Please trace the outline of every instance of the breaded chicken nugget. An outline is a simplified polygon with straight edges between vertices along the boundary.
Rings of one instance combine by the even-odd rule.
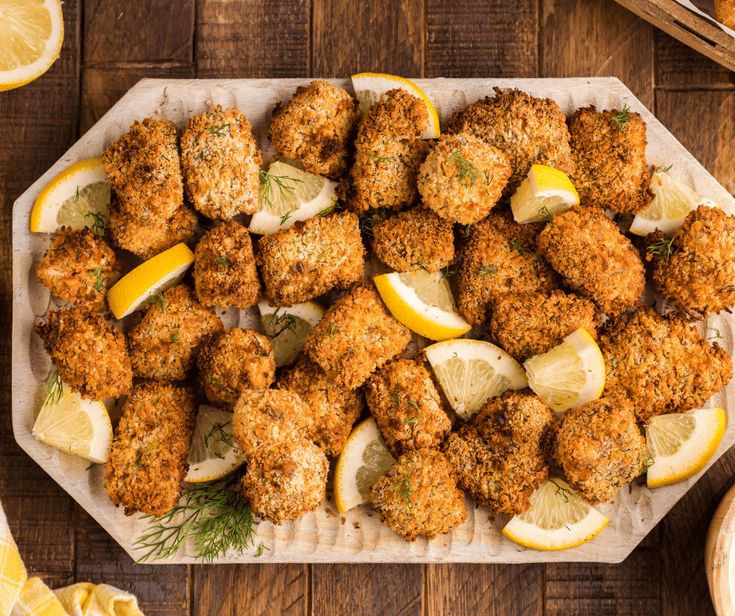
[[[631,481],[643,472],[649,456],[645,440],[637,424],[632,402],[622,398],[602,398],[566,412],[563,416],[554,440],[553,455],[571,486],[584,498],[593,504],[610,501],[620,487]]]
[[[452,223],[473,224],[486,217],[500,198],[511,174],[511,167],[508,154],[470,134],[448,135],[444,134],[432,147],[419,170],[418,187],[424,205],[434,211],[438,216]]]
[[[417,196],[416,181],[419,167],[424,158],[429,146],[421,137],[428,124],[428,116],[425,103],[402,89],[394,89],[387,92],[372,106],[359,125],[355,146],[355,158],[350,173],[349,189],[345,189],[346,183],[341,186],[341,196],[350,208],[359,214],[376,208],[401,209],[413,204]]]
[[[735,217],[727,216],[721,209],[699,206],[697,210],[690,213],[680,228],[675,232],[671,241],[660,238],[649,245],[648,258],[655,260],[653,279],[656,290],[665,298],[673,301],[680,310],[701,318],[731,308],[735,303]]]
[[[242,480],[242,491],[245,498],[249,501],[254,515],[277,524],[297,519],[307,512],[315,510],[325,497],[327,477],[329,466],[326,456],[322,450],[304,438],[263,445],[253,457],[249,458],[246,472]]]
[[[253,215],[259,208],[259,172],[262,158],[252,134],[250,125],[246,117],[236,108],[224,110],[218,104],[207,111],[190,118],[181,138],[182,161],[187,193],[196,210],[209,218],[218,219],[229,219],[241,213]]]
[[[528,292],[549,292],[558,286],[557,276],[535,252],[539,225],[518,225],[506,213],[492,213],[487,219],[473,226],[469,240],[461,252],[461,264],[458,275],[458,308],[466,320],[474,325],[482,325],[486,320],[488,311],[494,302],[504,295]]]
[[[576,206],[559,215],[554,216],[538,236],[538,250],[561,276],[569,287],[595,302],[603,312],[609,315],[619,314],[637,305],[644,290],[645,284],[644,268],[639,254],[630,241],[619,230],[616,224],[607,217],[602,209],[595,207]]]
[[[89,313],[80,307],[70,306],[47,313],[46,321],[37,323],[35,328],[59,373],[62,381],[86,398],[101,399],[120,396],[129,391],[132,385],[131,361],[123,333],[116,329],[99,314]]]
[[[554,424],[554,415],[547,405],[530,392],[507,392],[501,396],[490,399],[472,421],[448,437],[443,450],[452,467],[459,485],[480,503],[488,506],[496,512],[514,515],[522,513],[529,508],[531,495],[548,478],[549,468],[546,457]]]
[[[351,141],[359,117],[358,102],[344,89],[323,80],[314,80],[307,86],[298,87],[290,100],[284,104],[278,103],[274,109],[272,119],[268,129],[268,137],[282,156],[299,161],[308,172],[332,178],[338,178],[347,172],[350,157]]]
[[[531,165],[536,163],[551,166],[570,174],[574,169],[565,117],[557,103],[550,99],[536,98],[520,90],[494,88],[495,95],[469,105],[464,111],[454,115],[449,121],[446,132],[451,134],[464,133],[471,134],[509,155],[512,173],[504,191],[505,196],[512,194],[529,172]]]
[[[348,389],[354,389],[362,385],[372,372],[403,351],[411,340],[411,332],[387,311],[374,287],[357,286],[336,301],[329,309],[307,337],[304,348],[305,353],[323,369],[332,382]]]
[[[331,381],[320,367],[306,358],[302,358],[295,366],[280,377],[276,387],[296,393],[304,403],[311,418],[307,433],[308,437],[331,457],[335,457],[340,454],[355,422],[359,417],[363,408],[363,401],[359,390],[350,390],[340,386]]]
[[[654,415],[687,411],[702,406],[705,401],[724,387],[732,377],[732,361],[725,350],[702,339],[695,326],[678,317],[662,317],[652,310],[641,308],[629,316],[622,316],[607,323],[600,337],[600,347],[604,357],[607,372],[604,395],[623,397],[632,401],[638,419],[645,422]]]
[[[257,303],[260,291],[260,286],[251,238],[246,228],[234,221],[218,223],[203,235],[196,246],[193,273],[196,293],[200,302],[207,307],[228,307],[247,308]]]
[[[217,334],[202,346],[197,358],[197,364],[201,386],[209,401],[217,405],[232,407],[237,401],[241,392],[247,389],[265,389],[274,382],[276,366],[273,350],[269,338],[253,330],[234,328]]]
[[[381,520],[408,541],[412,541],[421,536],[431,539],[439,535],[447,533],[464,522],[467,514],[465,501],[452,476],[449,464],[440,451],[426,448],[408,452],[400,457],[394,466],[373,485],[371,492],[372,503],[381,515]]]
[[[177,144],[177,128],[171,120],[147,118],[141,122],[135,121],[129,130],[103,152],[102,160],[111,185],[119,200],[120,211],[141,223],[153,219],[168,220],[183,203],[183,184],[180,159]]]
[[[650,173],[646,160],[646,126],[640,115],[627,109],[597,112],[593,106],[577,110],[570,120],[571,149],[576,168],[572,180],[584,205],[610,209],[618,213],[636,213],[645,208],[653,198],[649,190]]]
[[[257,258],[268,297],[275,305],[286,306],[311,300],[333,289],[343,289],[363,280],[365,251],[360,234],[359,219],[352,212],[340,212],[330,215],[314,217],[302,223],[298,222],[290,229],[260,238]]]
[[[429,447],[437,448],[451,430],[451,421],[442,407],[441,398],[428,371],[424,365],[412,360],[397,360],[386,365],[370,378],[365,387],[366,401],[389,450],[396,457],[408,451]]]
[[[185,379],[193,367],[201,345],[213,335],[223,329],[223,325],[215,313],[196,302],[193,292],[185,285],[179,285],[165,291],[162,296],[156,296],[141,321],[128,332],[128,338],[133,369],[135,376],[160,380],[180,380]]]
[[[431,272],[435,272],[449,265],[454,260],[454,238],[452,224],[441,219],[429,210],[421,207],[415,207],[388,217],[372,226],[372,248],[378,258],[389,267],[396,271],[403,272],[421,269]]]
[[[541,293],[531,293],[509,294],[501,297],[494,303],[490,325],[490,331],[501,346],[518,360],[523,361],[533,355],[544,353],[559,344],[565,337],[581,327],[585,329],[596,339],[599,320],[593,303],[576,295],[557,290],[549,294]]]
[[[48,288],[53,296],[87,310],[96,311],[105,309],[105,298],[108,290],[122,275],[122,265],[116,254],[104,240],[90,229],[85,227],[81,230],[64,229],[51,239],[49,247],[36,267],[36,274],[40,282]]]
[[[175,507],[181,494],[181,484],[187,472],[187,458],[193,430],[196,405],[193,393],[189,388],[161,382],[146,382],[135,386],[122,404],[122,416],[116,428],[109,459],[105,466],[104,481],[106,489],[113,503],[118,506],[123,505],[126,516],[136,512],[157,516],[165,515]]]

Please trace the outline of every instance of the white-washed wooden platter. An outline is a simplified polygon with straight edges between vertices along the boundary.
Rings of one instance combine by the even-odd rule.
[[[122,545],[134,560],[138,555],[133,545],[148,523],[136,516],[126,517],[109,501],[102,483],[103,469],[99,465],[88,470],[88,462],[62,454],[37,442],[31,434],[41,381],[47,377],[51,365],[32,327],[51,305],[48,293],[34,278],[34,266],[47,247],[48,237],[28,233],[28,216],[36,195],[51,178],[74,161],[96,155],[128,129],[133,121],[149,116],[168,117],[183,126],[185,119],[214,103],[240,108],[250,120],[267,162],[275,156],[266,139],[266,128],[275,103],[289,98],[297,86],[308,83],[308,79],[245,79],[241,80],[143,80],[133,88],[50,169],[15,202],[13,214],[13,325],[12,405],[14,433],[19,445]],[[500,532],[507,519],[470,503],[467,522],[448,536],[408,543],[379,522],[377,514],[362,506],[340,517],[330,501],[297,522],[276,526],[268,522],[256,523],[257,545],[261,543],[268,549],[256,559],[255,547],[248,553],[228,555],[217,562],[465,562],[510,563],[556,561],[618,562],[624,559],[699,477],[652,492],[639,481],[620,491],[614,502],[599,507],[611,522],[596,540],[570,551],[540,552],[525,549],[503,538]],[[471,102],[491,94],[493,86],[519,88],[534,95],[553,98],[567,114],[592,103],[599,109],[628,107],[641,113],[648,126],[648,164],[672,167],[670,172],[702,194],[712,197],[729,213],[735,212],[735,201],[617,78],[572,78],[568,79],[438,79],[416,80],[436,105],[442,120]],[[735,390],[732,384],[708,403],[726,407],[731,421],[711,464],[735,442]],[[719,343],[732,354],[734,318],[725,313],[701,324],[702,335],[719,331]],[[195,563],[192,546],[185,546],[177,556],[160,563]],[[334,80],[349,89],[349,80]]]

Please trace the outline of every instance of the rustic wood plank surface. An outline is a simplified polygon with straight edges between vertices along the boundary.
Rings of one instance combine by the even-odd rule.
[[[140,0],[65,0],[66,37],[60,61],[40,80],[22,89],[0,95],[0,279],[4,302],[0,308],[0,494],[27,566],[54,586],[84,579],[118,584],[138,594],[146,614],[462,614],[659,614],[667,616],[711,613],[702,560],[704,537],[710,516],[735,473],[735,451],[724,456],[623,564],[609,566],[576,564],[523,566],[275,565],[204,567],[155,567],[134,565],[121,549],[14,444],[10,424],[10,218],[12,201],[131,86],[141,77],[345,76],[356,70],[381,70],[426,77],[614,75],[620,77],[731,192],[735,190],[735,75],[663,34],[609,0],[538,0],[475,2],[460,0],[382,0],[365,4],[336,0]]]

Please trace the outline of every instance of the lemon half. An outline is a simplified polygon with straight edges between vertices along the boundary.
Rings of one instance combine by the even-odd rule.
[[[569,177],[562,171],[546,165],[534,164],[526,177],[511,198],[510,203],[515,221],[519,223],[530,223],[544,221],[580,203],[579,196]]]
[[[187,460],[189,467],[188,472],[184,480],[193,483],[215,481],[230,474],[245,463],[245,456],[235,443],[232,434],[233,413],[205,405],[200,405]]]

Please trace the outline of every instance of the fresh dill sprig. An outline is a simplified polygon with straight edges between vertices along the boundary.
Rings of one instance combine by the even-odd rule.
[[[455,162],[459,170],[459,181],[469,188],[473,188],[477,180],[480,170],[473,164],[466,160],[458,150],[453,150],[447,161],[450,162]]]
[[[58,370],[55,370],[47,382],[47,391],[46,402],[54,403],[58,403],[61,399],[63,395],[63,384]]]
[[[545,206],[540,207],[538,212],[540,216],[542,216],[544,220],[548,222],[552,218],[552,214],[548,207],[544,205]]]
[[[461,235],[465,238],[469,238],[472,233],[473,228],[472,224],[467,224],[466,226],[465,224],[461,231]]]
[[[401,400],[401,386],[397,385],[394,393],[393,394],[393,398],[395,402],[396,406],[400,406]]]
[[[369,153],[368,155],[370,159],[372,159],[377,164],[390,160],[391,157],[387,156],[379,156],[378,154],[374,153]]]
[[[275,338],[285,331],[290,331],[295,334],[296,319],[292,314],[285,312],[279,314],[280,308],[278,308],[272,315],[271,313],[268,323],[268,327],[271,333],[269,334],[271,338]]]
[[[210,133],[219,137],[223,137],[226,134],[229,134],[229,130],[225,133],[225,129],[229,129],[230,122],[216,126],[210,126],[205,129]]]
[[[179,343],[181,340],[181,335],[179,330],[176,330],[171,336],[171,341],[174,343]]]
[[[230,388],[223,382],[221,378],[215,375],[207,374],[206,377],[208,381],[214,383],[221,389],[225,391],[230,391]]]
[[[715,335],[709,336],[707,338],[708,340],[723,339],[723,337],[721,334],[720,330],[717,328],[708,327],[706,331],[713,331]]]
[[[103,275],[103,267],[97,267],[92,269],[92,272],[95,277],[95,282],[93,287],[96,292],[101,293],[104,287],[105,279]]]
[[[365,216],[360,219],[360,228],[362,232],[369,237],[373,237],[373,227],[378,223],[385,219],[385,212],[382,210],[377,210]]]
[[[512,248],[516,250],[517,252],[522,254],[529,253],[530,249],[522,244],[515,240],[512,240],[510,243]]]
[[[664,259],[669,259],[673,254],[673,250],[672,246],[673,242],[673,238],[669,239],[661,239],[650,245],[646,248],[646,252],[651,255],[657,256]]]
[[[549,480],[557,489],[556,494],[563,497],[565,502],[569,502],[570,493],[569,490],[558,484],[553,480]]]
[[[107,230],[107,220],[105,216],[99,213],[89,210],[84,216],[85,219],[91,219],[91,223],[90,227],[93,231],[99,235],[105,235]]]
[[[216,263],[221,266],[225,267],[229,267],[231,265],[231,261],[225,257],[221,256],[217,256],[215,259]]]
[[[492,276],[496,274],[498,270],[498,266],[493,265],[483,267],[478,271],[479,275],[483,277]]]
[[[448,279],[456,275],[456,270],[454,269],[450,266],[446,266],[446,267],[441,269],[443,279]]]
[[[330,325],[328,335],[329,338],[333,340],[335,333],[337,330],[336,326],[334,322],[331,322]]]
[[[395,485],[394,492],[400,491],[407,508],[409,510],[413,507],[410,500],[411,486],[411,477],[405,477]]]
[[[164,294],[162,291],[158,291],[158,292],[151,296],[147,302],[149,306],[154,304],[158,304],[162,312],[166,314],[167,308],[167,302]]]
[[[265,551],[269,551],[271,550],[264,545],[264,544],[260,543],[257,548],[254,554],[254,555],[257,559],[258,557],[262,556]]]
[[[289,220],[292,214],[293,213],[289,211],[282,215],[280,219],[280,223],[279,223],[281,226],[284,225],[287,220]]]
[[[334,198],[332,204],[320,211],[317,215],[320,216],[325,216],[334,212],[342,209],[342,203],[338,198]]]
[[[652,467],[650,466],[653,466],[655,461],[654,460],[651,456],[648,456],[644,464],[644,468],[646,471]]]
[[[232,424],[231,420],[223,423],[215,422],[208,432],[204,436],[203,441],[206,449],[210,449],[210,440],[213,445],[218,444],[223,444],[232,447],[236,446],[230,429],[229,431],[225,429]]]
[[[612,117],[612,121],[615,126],[619,131],[624,132],[628,126],[629,122],[629,118],[630,110],[626,103],[621,111]]]
[[[295,192],[296,184],[303,183],[303,180],[288,176],[279,176],[260,170],[259,175],[261,184],[260,189],[260,194],[263,201],[271,208],[273,208],[273,202],[272,200],[276,190],[280,193],[281,199],[285,198],[290,194],[291,196]]]

